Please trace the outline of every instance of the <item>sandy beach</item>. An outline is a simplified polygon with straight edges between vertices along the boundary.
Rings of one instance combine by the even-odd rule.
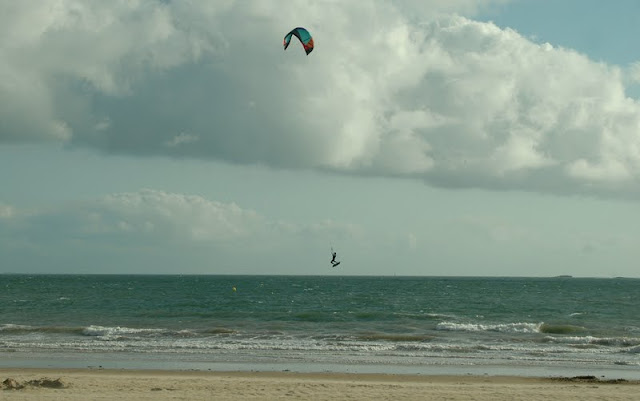
[[[278,399],[307,400],[489,400],[594,400],[598,399],[617,400],[628,400],[637,397],[640,382],[621,380],[606,381],[596,378],[539,378],[488,376],[437,376],[369,374],[268,372],[143,371],[139,370],[60,369],[0,369],[1,390],[0,395],[3,400],[199,400],[274,400]]]

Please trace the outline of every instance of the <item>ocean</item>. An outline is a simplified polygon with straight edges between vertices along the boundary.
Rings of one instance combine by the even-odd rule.
[[[0,274],[0,367],[74,367],[220,370],[273,370],[363,372],[429,374],[508,374],[538,376],[545,375],[585,374],[621,378],[640,379],[640,279],[442,277],[239,276],[123,275],[40,275]]]

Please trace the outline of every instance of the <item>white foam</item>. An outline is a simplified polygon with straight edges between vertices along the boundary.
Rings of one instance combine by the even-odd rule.
[[[1,325],[0,326],[0,332],[5,331],[11,332],[9,331],[27,330],[32,329],[32,326],[15,324],[3,324]]]
[[[640,346],[636,346],[627,350],[626,352],[634,354],[640,354]]]
[[[640,346],[640,338],[628,337],[605,337],[583,336],[568,336],[566,337],[546,336],[545,341],[564,344],[577,344],[590,345],[613,346],[623,347]]]
[[[489,332],[516,333],[539,333],[543,323],[528,323],[524,322],[500,324],[488,324],[466,323],[442,322],[436,326],[436,330],[451,331],[480,332],[484,331]]]
[[[114,337],[119,337],[131,335],[142,334],[159,334],[166,331],[162,329],[140,329],[116,326],[117,327],[108,327],[93,325],[87,327],[82,331],[84,335],[88,336],[103,337],[109,338]]]

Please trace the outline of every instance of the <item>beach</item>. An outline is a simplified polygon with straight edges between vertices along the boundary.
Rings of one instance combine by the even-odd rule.
[[[624,400],[637,398],[639,386],[640,323],[637,316],[638,280],[527,278],[218,276],[5,275],[0,300],[0,400],[254,400],[297,399],[320,400],[587,400],[591,399]]]
[[[278,399],[303,400],[458,400],[539,400],[543,399],[566,400],[628,400],[636,397],[640,388],[638,381],[618,380],[605,380],[594,377],[554,377],[540,378],[513,376],[453,376],[331,373],[259,372],[224,372],[92,369],[20,369],[0,369],[0,378],[3,383],[0,397],[4,400],[155,400],[274,400]]]

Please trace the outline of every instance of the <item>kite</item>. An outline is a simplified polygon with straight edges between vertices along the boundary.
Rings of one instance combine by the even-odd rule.
[[[285,51],[290,43],[293,35],[299,39],[302,44],[307,55],[313,51],[314,47],[314,42],[312,37],[310,33],[306,29],[301,27],[295,28],[285,35],[283,43],[284,49]]]

